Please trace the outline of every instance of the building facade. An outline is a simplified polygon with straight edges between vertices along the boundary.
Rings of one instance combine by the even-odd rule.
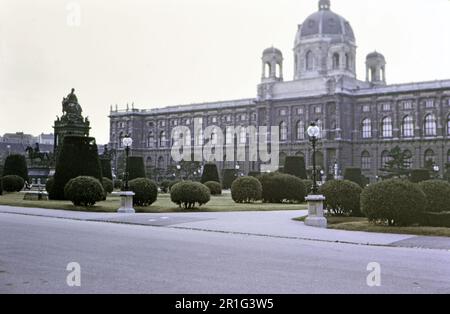
[[[333,174],[336,166],[340,169],[350,166],[361,167],[365,175],[374,180],[389,157],[388,152],[396,146],[411,153],[410,168],[421,168],[430,160],[443,175],[446,163],[450,163],[450,80],[391,85],[386,84],[386,60],[380,52],[374,52],[367,55],[365,80],[359,80],[356,75],[356,40],[350,23],[331,9],[330,0],[319,0],[319,10],[308,17],[297,29],[294,46],[294,80],[285,81],[283,75],[283,53],[274,47],[264,50],[262,58],[262,76],[255,98],[144,110],[134,108],[125,110],[111,109],[110,118],[110,145],[120,151],[122,138],[127,135],[134,139],[133,152],[143,156],[148,167],[163,169],[174,163],[170,155],[173,128],[182,125],[190,128],[192,135],[194,122],[201,123],[203,128],[213,125],[225,130],[227,126],[278,126],[280,135],[280,167],[286,156],[303,155],[308,166],[312,165],[312,151],[305,129],[314,120],[322,130],[317,160],[324,173]],[[260,162],[247,161],[238,163],[243,173],[260,170]],[[234,168],[237,162],[218,162],[219,168]],[[237,134],[237,141],[245,140],[246,135]],[[192,145],[198,143],[193,139]]]

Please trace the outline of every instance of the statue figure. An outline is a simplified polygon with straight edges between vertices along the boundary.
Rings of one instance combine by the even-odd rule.
[[[78,102],[78,100],[75,94],[75,89],[72,88],[71,93],[65,98],[63,98],[62,104],[64,117],[69,121],[82,121],[82,109]]]

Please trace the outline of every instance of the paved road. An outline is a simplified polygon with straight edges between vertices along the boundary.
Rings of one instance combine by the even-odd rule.
[[[437,250],[370,246],[323,242],[294,239],[147,226],[129,225],[39,217],[0,213],[0,292],[7,293],[168,293],[375,293],[450,293],[450,252],[446,250]],[[81,264],[81,287],[68,287],[66,283],[66,267],[71,261]],[[381,266],[381,287],[367,287],[366,278],[369,273],[366,269],[369,262],[378,262]]]

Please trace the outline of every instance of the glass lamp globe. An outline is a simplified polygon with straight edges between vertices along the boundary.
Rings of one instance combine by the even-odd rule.
[[[131,147],[133,142],[132,138],[128,137],[124,137],[122,142],[125,147]]]
[[[317,138],[319,136],[320,132],[320,130],[318,126],[314,124],[312,124],[312,125],[308,127],[307,132],[310,137],[314,137]]]

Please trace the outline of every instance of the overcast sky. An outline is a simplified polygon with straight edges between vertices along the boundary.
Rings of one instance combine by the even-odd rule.
[[[118,104],[121,109],[133,101],[139,109],[199,102],[255,97],[261,74],[261,55],[264,48],[274,45],[283,51],[285,59],[284,76],[291,81],[293,74],[293,44],[297,26],[318,9],[318,0],[80,0],[76,1],[54,0],[0,0],[0,133],[22,131],[36,135],[42,132],[51,132],[56,115],[61,115],[61,100],[74,87],[83,109],[83,114],[89,116],[98,143],[107,143],[109,128],[108,116],[110,105]],[[359,79],[365,79],[364,59],[369,52],[376,50],[384,54],[387,60],[387,83],[399,83],[450,78],[450,0],[331,0],[331,9],[349,20],[355,32],[357,44],[357,68]],[[79,26],[76,19],[77,3],[82,11]]]

